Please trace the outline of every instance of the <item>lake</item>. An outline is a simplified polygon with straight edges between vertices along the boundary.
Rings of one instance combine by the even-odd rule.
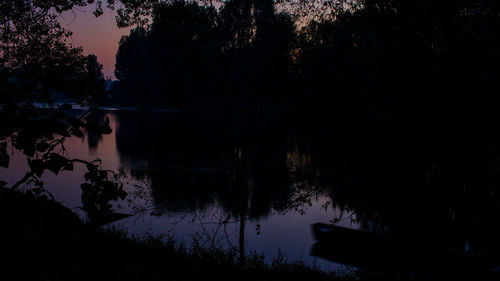
[[[114,203],[113,211],[134,215],[111,224],[132,234],[165,235],[181,243],[264,254],[268,263],[276,256],[299,260],[327,271],[351,272],[358,267],[389,272],[430,275],[439,272],[462,274],[495,273],[500,247],[496,238],[500,231],[498,220],[500,211],[495,172],[498,168],[494,149],[485,145],[469,145],[468,141],[436,143],[422,135],[399,133],[379,127],[375,123],[353,133],[353,127],[318,130],[314,123],[291,126],[278,118],[265,118],[232,113],[221,114],[172,111],[139,111],[131,109],[100,111],[100,118],[109,117],[112,134],[99,136],[85,134],[83,139],[71,138],[64,143],[68,157],[88,160],[101,159],[103,169],[123,170],[127,197]],[[82,206],[80,185],[84,180],[85,166],[76,166],[74,171],[55,175],[47,171],[42,177],[46,187],[56,199],[85,218]],[[27,172],[26,157],[12,149],[10,169],[0,169],[0,176],[11,184],[19,179]],[[313,236],[312,224],[325,223],[326,235],[317,242]],[[73,110],[72,114],[80,114],[84,111]]]
[[[172,111],[113,110],[101,112],[109,118],[113,133],[99,137],[87,134],[81,139],[74,137],[66,140],[65,149],[70,157],[91,161],[97,158],[102,159],[102,168],[113,170],[123,169],[126,173],[125,188],[128,193],[127,198],[114,203],[114,211],[135,215],[112,224],[133,234],[166,235],[188,245],[195,242],[207,247],[239,248],[242,239],[247,253],[254,252],[264,254],[268,263],[280,253],[291,261],[300,260],[328,271],[335,270],[344,266],[310,256],[311,248],[314,242],[310,225],[319,222],[327,223],[333,220],[344,226],[357,229],[361,227],[354,213],[333,206],[330,196],[319,188],[316,177],[305,177],[313,174],[310,156],[301,147],[296,137],[280,131],[257,131],[256,125],[237,120],[238,131],[228,131],[224,119],[213,114],[187,113]],[[49,192],[60,202],[85,218],[85,212],[78,208],[82,206],[80,184],[84,182],[85,165],[76,165],[74,172],[64,172],[58,175],[47,172],[41,177]],[[12,149],[10,168],[0,170],[0,176],[10,183],[20,180],[28,168],[25,156]],[[242,225],[244,229],[243,237],[240,232]],[[74,114],[84,113],[78,110]]]

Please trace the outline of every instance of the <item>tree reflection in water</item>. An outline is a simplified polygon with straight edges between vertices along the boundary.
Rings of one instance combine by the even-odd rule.
[[[211,116],[154,115],[138,118],[133,114],[122,113],[120,117],[120,126],[117,132],[117,145],[121,155],[131,163],[134,176],[145,181],[143,185],[149,192],[140,189],[133,195],[153,197],[151,205],[139,207],[135,210],[152,212],[156,215],[163,213],[181,212],[194,213],[202,211],[204,217],[195,217],[205,231],[204,225],[213,224],[217,225],[213,233],[227,237],[227,224],[239,224],[239,243],[238,247],[242,260],[245,255],[244,237],[246,220],[254,221],[269,216],[274,211],[283,213],[288,210],[301,208],[320,192],[308,183],[303,173],[305,157],[298,152],[296,145],[290,153],[292,139],[284,132],[270,128],[262,129],[255,123],[238,120],[235,129],[226,127],[226,122],[219,117]],[[168,131],[144,139],[139,135],[127,133],[140,131],[153,124],[162,124]],[[220,239],[209,233],[203,233],[204,245],[212,245]],[[147,163],[141,167],[134,167],[135,163]],[[208,134],[204,131],[217,132]],[[228,244],[234,246],[227,238]]]
[[[117,146],[121,155],[131,163],[134,176],[148,181],[152,200],[149,211],[157,215],[181,212],[195,214],[204,210],[213,210],[195,218],[201,226],[214,225],[212,234],[205,227],[198,237],[206,245],[215,245],[227,236],[227,224],[239,224],[239,246],[231,245],[244,252],[244,231],[247,220],[256,221],[277,212],[284,213],[290,210],[307,212],[307,207],[320,196],[329,196],[324,208],[338,208],[343,211],[329,223],[335,223],[350,216],[362,230],[390,236],[392,247],[401,251],[391,253],[382,269],[392,272],[447,272],[459,268],[472,274],[475,269],[469,264],[469,257],[481,257],[483,265],[492,265],[498,255],[499,245],[495,240],[500,230],[496,222],[499,214],[497,192],[498,184],[495,175],[498,171],[495,150],[480,140],[465,139],[460,143],[444,142],[438,145],[412,134],[394,137],[372,128],[365,128],[352,135],[341,131],[333,132],[277,128],[269,119],[264,127],[260,122],[245,122],[245,118],[234,118],[230,128],[219,116],[203,115],[196,116],[178,115],[137,115],[120,112],[120,127],[117,133]],[[165,130],[154,135],[147,134],[148,127],[161,124]],[[450,262],[448,253],[455,253],[458,258]]]

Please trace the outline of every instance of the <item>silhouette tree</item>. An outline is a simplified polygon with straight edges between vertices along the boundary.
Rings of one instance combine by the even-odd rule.
[[[115,75],[120,81],[114,89],[116,93],[115,96],[120,95],[119,101],[132,104],[142,104],[143,100],[146,102],[148,101],[148,96],[144,94],[149,92],[150,86],[148,84],[149,80],[148,74],[151,69],[147,69],[149,60],[147,54],[151,52],[147,48],[148,44],[147,42],[146,31],[142,28],[133,29],[128,37],[123,37],[120,41],[120,46],[117,53],[115,71]]]
[[[128,96],[140,95],[140,99],[133,99],[134,102],[145,105],[185,104],[197,98],[203,98],[214,92],[214,85],[217,80],[213,75],[218,58],[216,34],[214,28],[214,9],[200,7],[195,3],[186,3],[182,1],[172,1],[174,2],[155,6],[153,13],[153,23],[150,30],[140,29],[134,30],[129,36],[122,39],[117,56],[116,74],[121,84],[121,89],[130,89],[121,95]]]
[[[90,111],[78,118],[67,113],[71,106],[67,104],[55,106],[56,97],[69,98],[83,105],[93,104],[101,99],[104,93],[104,81],[101,71],[101,67],[94,56],[83,56],[81,48],[75,48],[70,42],[69,37],[71,33],[62,28],[57,19],[59,14],[76,6],[84,6],[94,1],[3,1],[0,7],[0,55],[0,69],[2,82],[0,86],[0,100],[2,104],[0,108],[0,165],[8,168],[10,157],[7,149],[17,149],[26,156],[29,169],[23,178],[9,187],[14,190],[23,190],[37,195],[46,194],[41,177],[44,172],[50,171],[57,175],[63,171],[72,171],[75,164],[83,164],[89,169],[82,186],[84,209],[88,211],[90,217],[99,212],[110,213],[109,201],[123,198],[126,194],[118,180],[119,175],[112,171],[103,170],[99,168],[100,161],[87,161],[71,158],[65,153],[64,140],[69,136],[83,137],[82,129],[99,134],[110,133],[109,122],[95,122]],[[1,181],[0,186],[4,187],[8,183]],[[40,102],[48,107],[39,107]]]

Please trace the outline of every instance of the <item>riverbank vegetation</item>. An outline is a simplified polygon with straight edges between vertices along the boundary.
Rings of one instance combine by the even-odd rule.
[[[208,249],[201,246],[185,246],[177,244],[172,239],[147,236],[133,237],[114,228],[97,229],[85,223],[72,211],[53,201],[0,188],[0,217],[3,222],[3,229],[0,235],[4,273],[19,280],[347,280],[318,270],[299,262],[288,262],[282,256],[277,258],[269,265],[263,262],[264,257],[257,253],[247,256],[245,265],[240,265],[237,253],[215,249]]]

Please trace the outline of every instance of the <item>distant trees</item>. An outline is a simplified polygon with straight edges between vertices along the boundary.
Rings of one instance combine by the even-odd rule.
[[[153,23],[151,27],[138,30],[123,40],[117,58],[117,75],[128,94],[123,93],[123,99],[131,101],[134,95],[140,96],[144,104],[185,104],[198,99],[253,101],[271,100],[305,104],[307,108],[318,109],[322,107],[333,109],[336,120],[367,118],[373,115],[381,116],[421,114],[425,111],[429,119],[441,118],[443,108],[457,115],[472,104],[466,101],[479,102],[476,96],[481,95],[482,107],[498,103],[491,87],[495,85],[497,54],[496,50],[500,41],[496,32],[500,26],[495,13],[500,9],[495,1],[383,1],[379,0],[347,1],[313,1],[232,0],[218,1],[218,7],[199,2],[169,1],[151,6]],[[133,45],[136,51],[135,55],[125,55]],[[493,108],[485,108],[480,112],[492,112]],[[138,73],[132,74],[134,68]]]
[[[146,35],[146,31],[142,28],[137,28],[131,31],[130,35],[121,39],[119,49],[116,58],[116,64],[115,77],[121,81],[115,88],[118,92],[122,93],[120,98],[122,102],[137,104],[140,102],[141,98],[138,94],[134,96],[130,93],[142,93],[146,97],[148,78],[146,70],[144,68],[149,65],[146,60],[149,53],[149,51],[146,47],[148,43]]]
[[[226,2],[219,12],[218,25],[221,36],[222,62],[222,82],[229,97],[243,100],[284,99],[289,91],[293,58],[290,54],[296,45],[296,35],[294,23],[289,14],[278,12],[275,7],[274,1],[265,0],[247,1],[235,0]]]
[[[107,97],[106,84],[106,80],[102,72],[102,65],[97,61],[97,57],[94,55],[88,55],[86,58],[84,76],[84,83],[86,84],[88,93],[86,95],[88,98],[88,104],[102,104]]]
[[[214,92],[215,74],[218,57],[214,13],[213,9],[200,7],[196,3],[174,2],[173,3],[157,6],[153,13],[153,23],[150,30],[139,28],[133,30],[129,36],[122,39],[117,55],[116,75],[123,83],[119,85],[119,93],[127,95],[127,100],[136,104],[154,104],[163,103],[177,104],[188,101],[190,98],[203,96],[207,92]]]
[[[175,1],[156,6],[153,12],[153,22],[149,30],[138,28],[122,39],[117,55],[116,74],[120,80],[119,93],[123,95],[125,101],[146,105],[156,104],[184,104],[202,100],[221,101],[229,94],[231,99],[244,100],[275,97],[282,93],[284,82],[291,69],[291,61],[290,52],[295,42],[295,26],[288,15],[277,13],[272,1],[235,1],[229,1],[218,11],[213,7],[203,7],[194,2]]]

